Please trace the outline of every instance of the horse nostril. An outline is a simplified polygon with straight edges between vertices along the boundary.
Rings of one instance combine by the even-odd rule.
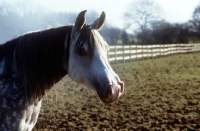
[[[111,85],[107,87],[109,88],[106,89],[106,95],[111,96],[113,94],[113,90]]]
[[[104,103],[110,103],[116,100],[120,97],[124,90],[124,84],[123,82],[119,82],[118,84],[109,85],[104,93],[104,95],[99,93],[100,92],[97,92],[101,99]]]

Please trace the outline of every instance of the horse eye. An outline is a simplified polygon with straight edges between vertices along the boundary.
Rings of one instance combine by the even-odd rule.
[[[81,56],[86,56],[86,50],[83,48],[78,50],[78,54]]]

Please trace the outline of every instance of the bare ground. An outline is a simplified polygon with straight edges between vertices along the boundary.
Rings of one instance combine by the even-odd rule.
[[[67,76],[63,81],[58,84],[45,96],[39,118],[34,130],[35,131],[44,131],[46,130],[51,131],[89,130],[103,130],[107,131],[116,130],[133,130],[140,131],[138,130],[146,131],[150,130],[159,131],[163,130],[184,131],[190,130],[191,131],[200,131],[200,53],[196,53],[192,54],[187,54],[171,56],[160,58],[115,65],[112,66],[120,77],[125,83],[125,91],[119,100],[111,104],[106,105],[101,102],[95,92],[92,91],[81,85],[73,83]]]

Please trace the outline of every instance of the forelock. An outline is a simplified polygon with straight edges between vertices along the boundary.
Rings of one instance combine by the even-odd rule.
[[[82,48],[83,48],[84,43],[89,44],[87,45],[88,47],[88,55],[90,56],[90,60],[91,60],[93,55],[94,55],[94,48],[97,47],[97,49],[103,48],[103,49],[107,50],[108,45],[101,35],[94,29],[89,25],[84,25],[83,29],[81,29],[79,38],[77,39],[74,52],[77,53],[78,50]]]

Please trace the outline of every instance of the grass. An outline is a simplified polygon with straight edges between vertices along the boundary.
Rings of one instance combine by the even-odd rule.
[[[192,54],[184,54],[159,58],[122,64],[112,65],[113,68],[124,82],[125,84],[125,91],[119,100],[111,104],[106,105],[101,102],[95,92],[92,91],[81,85],[74,83],[67,76],[60,82],[45,96],[38,122],[33,130],[111,130],[196,130],[200,129],[200,57],[200,53],[194,53]]]

